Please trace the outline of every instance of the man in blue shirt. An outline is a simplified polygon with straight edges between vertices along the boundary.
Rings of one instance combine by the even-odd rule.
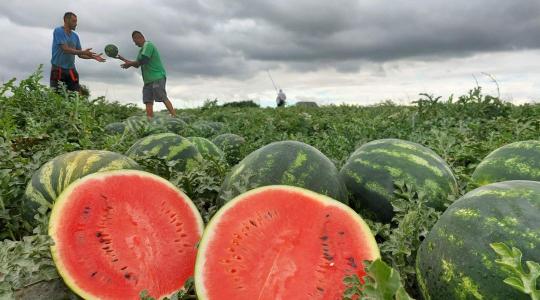
[[[52,52],[50,82],[50,86],[58,91],[60,81],[65,84],[67,90],[72,91],[80,92],[79,78],[74,63],[76,54],[79,58],[88,59],[93,59],[99,62],[104,62],[105,60],[101,55],[91,51],[92,47],[82,50],[78,35],[74,31],[77,25],[77,16],[71,12],[64,13],[64,25],[54,29],[53,35]]]

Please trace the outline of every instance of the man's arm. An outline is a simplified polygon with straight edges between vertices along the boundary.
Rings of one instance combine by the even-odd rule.
[[[141,59],[139,60],[131,61],[126,59],[119,55],[118,58],[125,62],[120,66],[125,69],[132,67],[138,68],[142,65],[148,63],[149,59],[149,57],[143,55]]]
[[[92,56],[97,54],[93,52],[90,50],[93,48],[88,48],[84,50],[80,50],[73,48],[70,47],[66,44],[61,44],[61,47],[64,53],[76,55],[82,58],[88,57],[92,57]]]

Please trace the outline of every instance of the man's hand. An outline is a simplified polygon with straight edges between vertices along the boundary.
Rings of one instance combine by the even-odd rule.
[[[120,66],[124,69],[127,69],[132,66],[132,63],[134,63],[130,61],[126,61],[125,63]]]
[[[81,51],[80,55],[83,55],[88,57],[92,57],[96,56],[96,53],[91,51],[92,48],[88,48],[86,49]]]
[[[102,57],[102,54],[104,53],[98,53],[100,54],[96,54],[92,56],[92,58],[99,62],[105,62],[106,60],[106,59]]]

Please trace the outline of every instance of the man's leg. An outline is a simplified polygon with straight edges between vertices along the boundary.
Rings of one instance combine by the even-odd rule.
[[[145,103],[146,107],[146,114],[148,119],[154,118],[153,117],[153,103]]]
[[[143,102],[145,105],[147,118],[150,119],[153,117],[153,104],[154,94],[152,89],[152,85],[151,83],[149,84],[145,84],[143,87]]]
[[[168,98],[166,98],[164,102],[164,103],[166,107],[169,112],[173,117],[176,116],[176,112],[173,107],[172,104]]]

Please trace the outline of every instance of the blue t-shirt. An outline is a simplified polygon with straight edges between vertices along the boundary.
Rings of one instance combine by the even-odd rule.
[[[65,69],[74,69],[75,67],[74,60],[75,62],[75,55],[71,54],[64,53],[61,47],[62,44],[67,44],[70,48],[74,48],[81,51],[81,46],[79,38],[77,34],[73,31],[68,35],[64,30],[63,26],[58,26],[60,27],[55,28],[53,33],[52,54],[51,64],[58,66]]]

